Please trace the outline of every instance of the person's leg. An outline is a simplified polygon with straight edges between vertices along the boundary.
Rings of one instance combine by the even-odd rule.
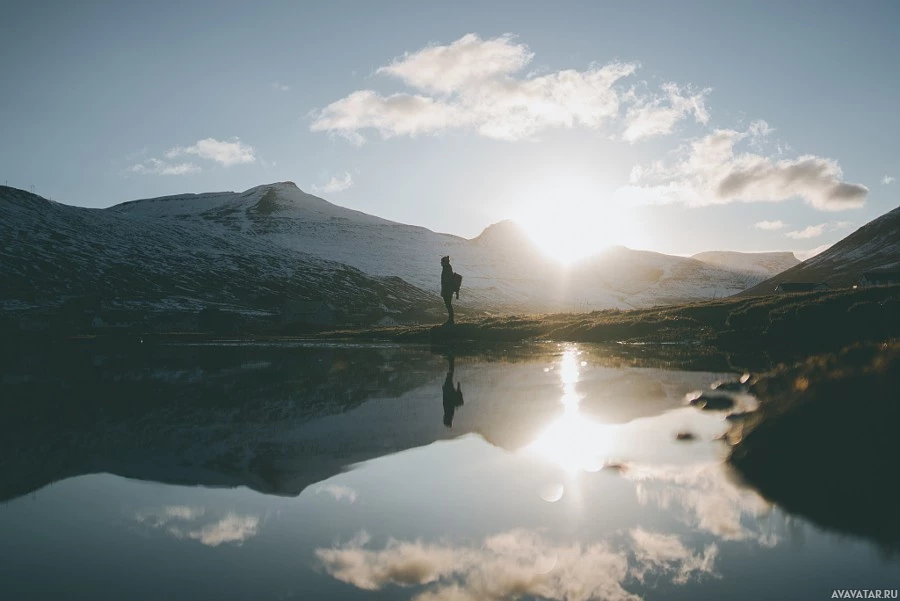
[[[448,323],[454,323],[454,314],[451,301],[453,296],[449,295],[443,297],[444,302],[448,312]]]

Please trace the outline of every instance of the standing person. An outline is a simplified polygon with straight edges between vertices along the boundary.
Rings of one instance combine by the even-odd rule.
[[[441,258],[442,273],[441,271],[441,294],[448,312],[448,319],[446,323],[450,325],[454,324],[454,313],[451,302],[453,294],[456,288],[455,284],[456,280],[450,262],[450,256],[445,256]]]

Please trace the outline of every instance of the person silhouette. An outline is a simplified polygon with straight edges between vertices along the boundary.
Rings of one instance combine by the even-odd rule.
[[[443,423],[448,428],[452,427],[452,422],[456,409],[464,404],[463,395],[461,389],[461,385],[458,381],[455,388],[453,383],[455,363],[453,354],[448,354],[448,369],[442,389],[443,397],[443,408],[444,410]]]
[[[450,325],[454,325],[454,312],[452,306],[452,297],[456,288],[454,274],[450,262],[450,256],[445,256],[441,258],[442,273],[441,271],[441,294],[448,312],[448,318],[445,324]]]

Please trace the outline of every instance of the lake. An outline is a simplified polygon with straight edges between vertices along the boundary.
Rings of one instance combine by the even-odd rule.
[[[896,596],[900,575],[900,559],[895,548],[790,514],[745,485],[727,465],[726,413],[688,407],[686,399],[715,383],[739,379],[743,369],[729,358],[690,347],[635,347],[549,343],[454,349],[389,344],[226,343],[102,347],[86,343],[43,351],[8,351],[3,361],[0,475],[0,591],[5,599],[205,599],[474,601],[478,600],[827,599],[860,589]],[[738,408],[752,409],[755,399],[741,395]]]

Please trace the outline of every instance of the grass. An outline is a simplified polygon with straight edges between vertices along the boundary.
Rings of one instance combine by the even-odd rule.
[[[894,287],[749,297],[736,297],[681,305],[624,311],[610,310],[581,314],[516,315],[470,318],[451,327],[417,326],[328,331],[317,335],[322,338],[384,339],[399,341],[440,343],[457,341],[502,342],[533,340],[549,340],[583,342],[678,343],[697,343],[727,350],[773,353],[784,356],[798,356],[815,352],[834,351],[854,342],[879,341],[900,336],[900,287]]]

